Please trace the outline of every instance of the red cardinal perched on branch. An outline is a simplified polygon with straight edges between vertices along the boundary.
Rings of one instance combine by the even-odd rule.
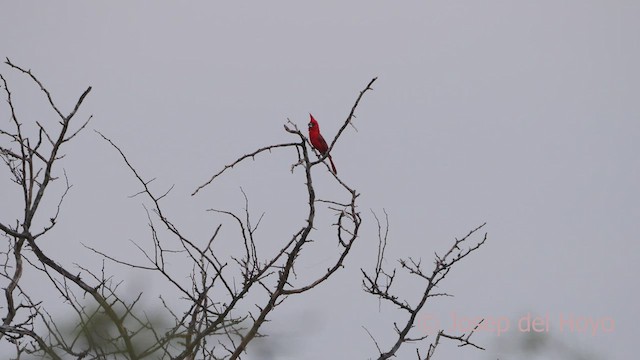
[[[309,135],[310,141],[313,147],[320,152],[321,155],[325,155],[329,149],[327,143],[323,137],[320,133],[320,129],[318,123],[310,113],[310,121],[308,125],[309,131]],[[329,160],[334,174],[338,174],[336,168],[332,160],[331,155],[327,155]]]

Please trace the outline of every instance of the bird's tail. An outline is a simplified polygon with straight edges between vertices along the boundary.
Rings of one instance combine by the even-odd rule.
[[[335,166],[330,155],[328,155],[328,158],[329,160],[334,174],[337,174],[337,171]]]

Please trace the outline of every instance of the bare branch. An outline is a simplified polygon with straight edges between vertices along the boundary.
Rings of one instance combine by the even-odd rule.
[[[301,144],[295,143],[285,143],[281,144],[266,146],[255,151],[251,153],[243,155],[232,163],[224,166],[224,168],[217,173],[212,176],[208,181],[196,188],[196,190],[190,195],[193,196],[199,192],[203,188],[210,184],[213,180],[223,173],[228,169],[230,169],[244,160],[248,158],[255,159],[255,156],[262,152],[266,151],[270,151],[274,149],[284,147],[298,146]]]
[[[423,271],[421,261],[411,257],[398,260],[402,267],[411,275],[416,276],[426,282],[423,292],[419,300],[413,305],[393,294],[391,288],[396,275],[395,269],[390,273],[383,269],[383,262],[388,233],[388,215],[386,219],[385,230],[382,231],[379,219],[374,212],[374,217],[378,225],[378,237],[379,241],[378,254],[373,276],[363,270],[363,283],[365,291],[408,312],[408,317],[402,328],[394,323],[394,329],[398,337],[387,352],[380,352],[379,360],[387,359],[393,357],[404,343],[421,341],[427,338],[426,335],[415,337],[409,335],[414,326],[418,314],[425,305],[429,298],[443,296],[452,296],[446,293],[434,293],[433,289],[443,280],[454,265],[484,244],[488,236],[485,232],[483,239],[466,249],[462,249],[461,245],[475,233],[484,227],[486,223],[479,226],[460,239],[456,239],[444,256],[435,255],[436,260],[434,268],[429,275]],[[473,331],[468,336],[462,335],[457,337],[440,332],[428,353],[432,353],[441,336],[460,342],[465,345],[470,345],[482,349],[468,340]],[[416,349],[419,360],[421,355]]]
[[[332,141],[327,152],[327,155],[332,150],[338,139],[341,134],[350,123],[355,116],[355,112],[358,105],[364,94],[369,90],[373,90],[372,85],[378,79],[375,76],[359,94],[347,118],[344,123],[341,127]]]

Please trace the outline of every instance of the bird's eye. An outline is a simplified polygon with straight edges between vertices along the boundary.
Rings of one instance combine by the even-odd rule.
[[[310,121],[308,124],[309,129],[310,128],[314,127],[313,126],[313,125]]]

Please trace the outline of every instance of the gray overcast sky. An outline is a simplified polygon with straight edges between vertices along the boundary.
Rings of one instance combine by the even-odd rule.
[[[366,325],[383,345],[393,338],[391,322],[402,315],[360,291],[359,267],[375,264],[375,229],[368,208],[388,210],[391,220],[389,267],[397,257],[412,255],[430,264],[434,251],[442,251],[452,239],[487,220],[488,244],[451,273],[444,290],[457,296],[435,302],[425,311],[448,324],[452,312],[466,317],[507,317],[514,323],[529,312],[551,317],[549,336],[576,351],[602,359],[634,359],[632,345],[640,318],[638,307],[640,168],[638,140],[640,136],[640,1],[489,1],[350,1],[297,2],[287,1],[221,3],[149,1],[131,2],[4,2],[0,7],[0,56],[35,71],[64,109],[69,109],[87,85],[94,87],[83,108],[83,116],[95,115],[91,126],[119,143],[147,178],[157,177],[158,190],[177,184],[168,204],[176,222],[195,236],[206,236],[216,223],[204,208],[242,209],[243,202],[238,186],[243,186],[257,215],[266,211],[261,238],[270,242],[287,233],[300,208],[300,177],[288,171],[296,155],[279,151],[238,168],[194,199],[187,195],[225,164],[261,145],[294,140],[281,128],[288,117],[304,128],[310,111],[318,120],[326,137],[332,137],[346,117],[357,94],[374,75],[380,78],[358,107],[357,132],[349,128],[332,153],[341,177],[360,191],[366,230],[347,267],[330,283],[277,311],[269,325],[283,348],[295,343],[291,350],[275,354],[277,358],[369,358],[376,350],[361,326]],[[91,258],[80,241],[135,260],[131,239],[143,242],[148,239],[141,199],[126,198],[139,188],[115,153],[89,129],[68,148],[64,165],[74,185],[55,233],[48,238],[53,256],[69,264]],[[513,329],[507,335],[478,334],[486,352],[444,346],[440,358],[476,359],[519,358],[506,344],[524,336]],[[53,119],[37,89],[3,64],[0,71],[10,79],[23,118]],[[614,319],[615,330],[594,335],[559,331],[560,316]],[[9,223],[18,216],[19,194],[2,179],[0,219]],[[331,250],[308,254],[309,272],[322,271],[331,260]],[[339,189],[318,169],[316,183],[323,197],[338,196]],[[118,271],[134,291],[145,282]],[[418,297],[416,284],[400,284],[404,293]],[[414,356],[414,347],[408,345],[401,358]],[[332,220],[326,212],[321,220],[327,228]]]

